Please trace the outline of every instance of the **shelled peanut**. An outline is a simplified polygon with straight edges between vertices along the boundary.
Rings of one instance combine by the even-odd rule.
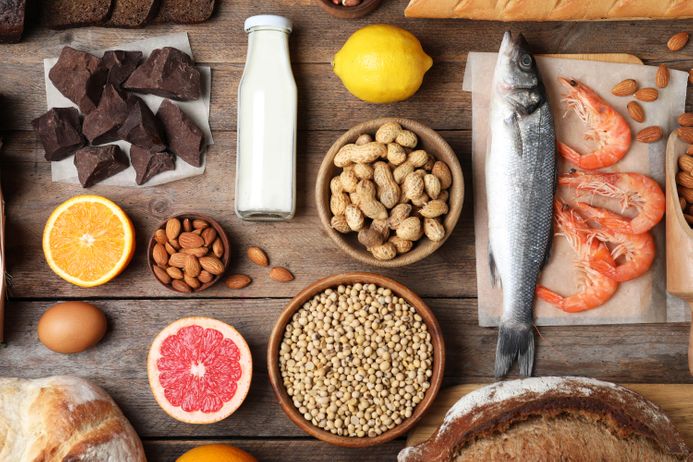
[[[162,283],[179,292],[188,293],[202,289],[207,284],[218,278],[225,270],[222,259],[226,251],[223,241],[218,235],[216,229],[205,220],[189,218],[180,219],[173,217],[168,220],[164,227],[157,230],[154,235],[154,242],[152,246],[152,269],[156,278]]]
[[[374,135],[362,134],[354,143],[343,146],[335,156],[334,165],[342,169],[330,182],[330,209],[332,213],[331,226],[341,234],[358,233],[358,241],[378,260],[390,260],[411,250],[417,241],[424,237],[433,241],[440,241],[445,237],[444,216],[448,213],[449,189],[452,184],[452,174],[447,164],[436,159],[424,150],[417,149],[418,139],[414,132],[403,129],[399,123],[390,122],[381,126]]]

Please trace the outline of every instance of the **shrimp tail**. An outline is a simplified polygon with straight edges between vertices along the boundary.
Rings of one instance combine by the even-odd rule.
[[[507,375],[514,361],[517,357],[519,364],[520,374],[524,376],[530,376],[532,372],[535,352],[534,337],[531,323],[518,323],[516,322],[508,323],[500,322],[499,331],[496,353],[495,368],[495,376],[499,378]]]
[[[573,164],[580,167],[581,165],[581,161],[582,155],[569,146],[559,141],[557,143],[557,149],[560,155],[566,159]]]

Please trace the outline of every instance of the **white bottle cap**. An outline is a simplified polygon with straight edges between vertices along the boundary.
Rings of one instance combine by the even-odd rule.
[[[290,20],[282,16],[274,15],[257,15],[249,17],[245,21],[244,28],[246,32],[250,32],[251,29],[255,27],[269,27],[281,29],[291,32],[292,30],[292,24]]]

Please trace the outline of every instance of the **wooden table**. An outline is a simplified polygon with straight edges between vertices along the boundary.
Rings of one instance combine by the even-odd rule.
[[[320,227],[312,191],[319,163],[330,145],[344,131],[359,122],[384,115],[414,118],[440,131],[458,154],[467,175],[467,200],[461,221],[444,248],[431,257],[408,268],[385,272],[426,297],[443,327],[447,345],[446,385],[492,381],[496,331],[477,326],[470,150],[471,96],[460,89],[468,50],[496,51],[504,30],[523,31],[538,53],[628,52],[636,54],[650,64],[663,63],[684,71],[693,67],[693,45],[676,54],[667,51],[665,42],[674,31],[693,30],[693,21],[655,22],[506,24],[455,20],[408,20],[403,17],[404,0],[388,0],[372,16],[356,21],[337,20],[322,12],[312,0],[220,0],[214,20],[198,26],[156,26],[141,30],[82,29],[59,32],[33,30],[20,45],[0,45],[0,92],[8,96],[8,103],[0,111],[0,123],[6,143],[2,152],[2,183],[8,207],[8,267],[13,280],[7,320],[7,347],[0,351],[0,369],[5,376],[39,377],[54,374],[75,374],[92,379],[112,393],[143,439],[151,461],[171,461],[186,448],[211,441],[226,441],[250,450],[262,460],[391,461],[403,445],[402,440],[367,450],[339,449],[306,437],[281,411],[271,391],[266,372],[265,353],[271,326],[289,297],[315,279],[337,272],[367,269],[340,253]],[[137,233],[138,252],[127,270],[111,283],[95,289],[80,289],[62,281],[49,270],[41,253],[41,230],[51,210],[65,199],[84,191],[80,187],[51,183],[50,168],[29,122],[46,110],[42,58],[57,56],[64,45],[71,44],[97,49],[174,31],[188,31],[196,59],[213,67],[212,111],[211,122],[216,143],[209,152],[206,175],[159,187],[139,190],[96,186],[91,191],[114,199],[132,217]],[[265,224],[243,223],[233,214],[236,130],[236,91],[245,60],[247,38],[242,28],[245,17],[263,12],[289,16],[296,26],[290,42],[299,95],[298,213],[295,219],[287,223]],[[173,421],[155,403],[147,383],[145,360],[150,340],[164,325],[185,315],[209,315],[234,324],[248,339],[256,362],[253,384],[246,403],[230,418],[216,425],[194,426]],[[582,375],[620,382],[691,382],[686,360],[688,324],[658,324],[652,325],[563,327],[540,328],[535,374]],[[175,296],[157,284],[147,269],[143,250],[157,223],[167,216],[183,210],[195,210],[214,216],[225,226],[233,242],[232,270],[253,276],[253,285],[234,293],[221,285],[194,297]],[[400,25],[415,33],[435,62],[417,96],[397,105],[368,105],[351,96],[331,71],[330,60],[353,30],[376,21]],[[95,348],[78,355],[65,356],[50,352],[37,340],[36,325],[40,314],[56,300],[89,299],[104,309],[111,325],[106,338]],[[263,269],[250,264],[241,256],[251,243],[266,248],[274,264],[285,265],[298,276],[289,284],[272,283]]]

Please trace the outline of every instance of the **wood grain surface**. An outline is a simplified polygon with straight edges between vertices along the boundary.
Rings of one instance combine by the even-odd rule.
[[[392,461],[405,440],[363,450],[336,448],[309,438],[287,419],[277,403],[267,379],[265,356],[271,327],[290,297],[316,279],[339,272],[374,270],[347,257],[334,245],[320,225],[313,194],[318,167],[328,149],[344,131],[365,120],[388,116],[411,118],[438,130],[458,155],[465,174],[465,191],[471,191],[470,159],[471,131],[470,95],[460,90],[468,51],[496,51],[504,29],[523,32],[537,53],[633,53],[649,64],[664,64],[683,71],[693,67],[693,44],[675,54],[666,49],[666,40],[674,31],[693,29],[693,21],[509,24],[455,20],[406,20],[402,14],[407,0],[386,0],[373,14],[358,20],[339,20],[323,12],[314,0],[220,0],[212,21],[194,26],[152,26],[142,30],[91,28],[57,31],[31,28],[20,45],[0,45],[0,93],[6,96],[0,107],[0,135],[6,142],[0,154],[0,174],[7,205],[8,269],[12,277],[7,323],[7,347],[0,350],[2,375],[36,377],[54,374],[75,374],[91,378],[111,392],[143,438],[151,461],[172,461],[184,450],[207,441],[224,440],[248,449],[264,461]],[[156,188],[134,189],[96,186],[90,190],[119,202],[136,224],[138,250],[129,268],[113,282],[96,289],[80,289],[63,282],[48,269],[41,252],[40,238],[44,222],[55,205],[84,190],[77,186],[51,183],[50,170],[29,121],[46,111],[42,59],[57,56],[64,44],[86,49],[98,49],[148,37],[187,30],[197,62],[213,67],[211,122],[216,143],[209,153],[207,174]],[[299,89],[298,208],[296,219],[286,223],[250,224],[239,221],[233,213],[233,186],[235,171],[236,92],[247,50],[247,38],[242,26],[246,17],[261,13],[284,14],[295,23],[291,44],[293,66]],[[255,361],[255,376],[248,400],[233,417],[211,426],[191,426],[174,421],[158,408],[148,388],[144,363],[150,340],[169,322],[190,314],[209,315],[232,323],[248,338]],[[536,368],[537,375],[584,375],[625,383],[693,383],[686,362],[689,326],[682,324],[558,327],[539,329]],[[447,243],[432,256],[406,268],[380,271],[423,295],[440,322],[446,341],[445,385],[492,382],[496,331],[477,326],[472,196],[468,193],[460,221]],[[250,274],[255,282],[244,290],[232,291],[219,285],[192,297],[177,296],[159,285],[147,269],[144,249],[157,224],[168,215],[191,209],[214,217],[224,226],[233,244],[230,271]],[[368,105],[351,96],[331,71],[330,60],[350,34],[366,24],[379,22],[399,25],[416,34],[434,61],[421,89],[411,100],[393,105]],[[106,311],[110,325],[108,336],[94,350],[66,357],[49,351],[37,341],[36,324],[43,311],[57,300],[90,299]],[[270,281],[266,269],[251,264],[243,256],[248,245],[259,245],[267,251],[273,265],[287,266],[297,277],[288,285]],[[693,107],[693,96],[689,95],[687,107]]]

